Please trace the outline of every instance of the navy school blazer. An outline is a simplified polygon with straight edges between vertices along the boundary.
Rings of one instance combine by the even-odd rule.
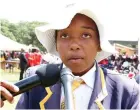
[[[139,109],[140,107],[140,98],[139,100],[140,94],[140,90],[135,80],[133,80],[121,75],[121,74],[102,68],[96,63],[96,72],[92,74],[95,74],[94,89],[93,89],[87,109],[102,109],[100,110],[107,109]],[[50,87],[46,87],[46,88],[42,86],[38,86],[32,89],[27,92],[23,93],[19,100],[17,104],[16,109],[60,109],[61,91],[61,83],[60,81],[54,85]],[[30,68],[29,68],[27,73],[26,74],[30,76],[34,74],[35,74],[36,68],[38,67],[32,67]],[[82,94],[85,95],[87,94]]]

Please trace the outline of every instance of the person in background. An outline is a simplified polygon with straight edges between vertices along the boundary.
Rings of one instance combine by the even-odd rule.
[[[35,59],[34,56],[35,49],[30,48],[29,57],[28,55],[28,60],[29,64],[28,62],[29,66],[30,67],[34,66]]]
[[[31,49],[31,53],[30,53],[28,58],[29,64],[30,67],[34,66],[39,65],[41,64],[42,56],[39,49],[34,47]]]
[[[29,59],[31,50],[29,48],[28,50],[26,50],[25,54],[25,58],[27,59],[28,65],[27,63],[27,68],[26,68],[27,70],[30,66]]]
[[[130,79],[134,78],[136,73],[135,74],[135,69],[132,65],[130,68],[129,66],[129,71],[128,76]]]
[[[12,51],[11,54],[12,59],[16,58],[15,57],[15,51]]]
[[[4,52],[0,51],[0,62],[1,62],[5,61]]]
[[[25,71],[28,65],[28,61],[25,56],[25,50],[23,49],[22,48],[19,56],[20,64],[19,62],[20,72],[20,76],[19,80],[23,79],[23,74]]]
[[[34,56],[35,59],[35,63],[34,66],[39,65],[41,64],[42,56],[39,49],[37,47],[36,50],[34,54],[35,58]]]

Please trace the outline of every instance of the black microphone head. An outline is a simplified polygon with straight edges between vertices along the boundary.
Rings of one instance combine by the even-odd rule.
[[[36,73],[39,77],[41,81],[41,84],[46,87],[48,87],[54,85],[56,82],[57,84],[57,82],[60,78],[61,64],[43,64],[45,65],[41,65],[36,71]]]

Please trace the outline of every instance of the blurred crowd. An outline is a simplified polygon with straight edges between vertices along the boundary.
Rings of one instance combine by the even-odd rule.
[[[1,63],[7,61],[7,62],[10,61],[18,61],[19,60],[19,56],[20,52],[16,51],[0,51],[0,61]],[[14,66],[15,65],[13,65],[10,63],[5,63],[4,67],[5,65],[5,67],[3,68],[8,69],[12,70]]]
[[[20,69],[20,78],[19,78],[20,80],[23,79],[23,75],[26,70],[30,67],[31,67],[42,64],[46,64],[57,63],[61,62],[60,58],[46,52],[42,52],[38,49],[40,48],[34,47],[32,47],[27,50],[22,49],[19,51],[1,51],[0,54],[0,61],[1,65],[4,64],[3,70],[4,69],[9,69],[10,72],[14,71],[13,70],[13,68],[15,68],[15,62],[17,62],[16,64],[18,64],[18,69]]]
[[[42,64],[60,63],[61,61],[59,57],[53,55],[46,52],[41,52],[38,48],[34,47],[33,47],[28,50],[29,51],[22,49],[20,50],[22,51],[1,51],[0,54],[0,62],[7,61],[19,61],[19,66],[17,67],[21,70],[20,75],[20,81],[23,77],[23,73],[30,67]],[[131,56],[129,56],[124,53],[122,54],[113,54],[107,58],[99,62],[99,63],[101,66],[109,69],[126,75],[130,78],[134,78],[139,72],[140,74],[140,64],[138,59],[138,55],[139,54],[135,53]],[[10,69],[14,67],[15,66],[10,63],[6,63],[5,66],[6,69],[10,68]]]
[[[50,63],[48,64],[52,63],[56,63],[60,62],[60,59],[57,57],[53,55],[46,52],[43,52],[38,49],[39,48],[34,47],[32,48],[31,48],[28,50],[21,49],[21,51],[0,51],[0,62],[9,61],[16,61],[14,60],[18,61],[19,59],[19,63],[25,62],[24,61],[24,59],[19,57],[21,56],[22,53],[23,55],[27,62],[26,62],[28,66],[27,67],[35,66],[40,64],[44,64],[45,62],[45,64]],[[10,65],[6,65],[7,69],[9,66]]]
[[[7,60],[17,59],[20,53],[21,52],[15,51],[1,51],[0,54],[0,60],[1,62]]]
[[[140,65],[138,57],[138,54],[136,52],[131,56],[129,56],[125,54],[125,53],[121,55],[122,54],[114,54],[113,56],[113,54],[107,58],[103,60],[100,62],[99,63],[100,65],[114,71],[116,71],[123,74],[127,74],[128,76],[128,77],[132,78],[140,72]]]

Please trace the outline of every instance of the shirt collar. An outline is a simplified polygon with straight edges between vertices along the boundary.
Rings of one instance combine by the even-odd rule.
[[[81,77],[77,76],[74,76],[74,80],[83,80],[87,85],[88,86],[93,89],[94,87],[95,74],[96,68],[96,62],[93,67],[86,73],[82,76]]]

